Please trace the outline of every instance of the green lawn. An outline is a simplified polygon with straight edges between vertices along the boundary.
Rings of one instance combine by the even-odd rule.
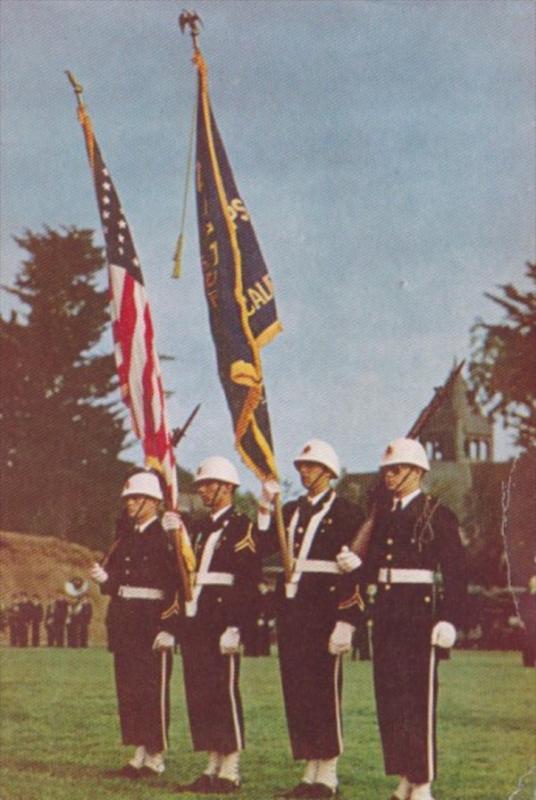
[[[131,783],[105,777],[105,772],[124,764],[127,751],[120,746],[116,715],[111,656],[104,650],[12,650],[1,648],[2,701],[1,708],[2,763],[0,800],[122,800],[157,800],[174,797],[174,785],[197,775],[204,768],[204,756],[192,754],[185,712],[179,656],[175,658],[171,743],[165,776],[150,783]],[[434,789],[437,800],[527,800],[533,797],[535,778],[524,781],[518,791],[518,782],[534,762],[535,670],[521,668],[519,653],[455,652],[451,660],[440,665],[439,777]],[[244,800],[261,800],[298,781],[302,767],[293,763],[289,754],[276,658],[243,659],[242,687],[246,714],[247,749],[242,762],[243,786],[240,796]],[[345,663],[344,711],[346,750],[340,762],[341,788],[344,800],[388,800],[393,781],[383,775],[379,741],[374,711],[370,663]]]

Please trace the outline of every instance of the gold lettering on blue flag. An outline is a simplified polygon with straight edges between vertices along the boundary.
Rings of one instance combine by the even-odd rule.
[[[233,420],[236,446],[247,466],[262,478],[276,474],[269,418],[263,381],[260,351],[281,329],[277,314],[273,286],[253,228],[247,207],[238,191],[210,105],[205,64],[199,52],[195,57],[199,73],[199,92],[195,181],[196,188],[202,273],[212,335],[215,345],[219,375]]]

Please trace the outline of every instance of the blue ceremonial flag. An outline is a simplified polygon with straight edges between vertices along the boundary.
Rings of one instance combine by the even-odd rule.
[[[239,194],[210,106],[206,66],[199,50],[193,57],[199,74],[195,184],[196,188],[201,261],[211,329],[216,349],[218,371],[233,421],[236,447],[246,465],[262,480],[277,475],[259,350],[281,330],[275,304],[273,286],[245,205]]]

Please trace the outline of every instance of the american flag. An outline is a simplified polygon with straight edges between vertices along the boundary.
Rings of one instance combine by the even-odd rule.
[[[172,508],[176,507],[178,496],[176,465],[166,414],[163,388],[158,357],[155,346],[153,322],[138,258],[130,231],[115,188],[102,157],[85,106],[80,106],[79,117],[84,133],[89,160],[92,171],[106,247],[110,287],[110,296],[115,356],[122,398],[130,411],[133,431],[143,446],[146,466],[156,468],[164,477],[168,495],[166,499]]]

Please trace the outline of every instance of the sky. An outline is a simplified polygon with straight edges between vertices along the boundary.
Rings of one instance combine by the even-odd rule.
[[[198,0],[195,8],[204,22],[200,42],[208,68],[212,106],[242,198],[247,206],[272,278],[283,331],[262,353],[276,457],[281,477],[297,482],[291,460],[312,436],[330,441],[347,471],[374,471],[388,441],[406,433],[454,362],[471,354],[471,327],[477,318],[500,320],[501,312],[484,294],[509,281],[524,287],[524,263],[535,258],[535,7],[529,0],[249,0]],[[193,192],[189,195],[182,279],[171,280],[172,259],[180,222],[195,85],[190,38],[180,34],[176,21],[183,5],[172,0],[2,0],[1,131],[2,283],[11,283],[24,256],[11,236],[68,224],[96,230],[96,243],[103,240],[74,97],[63,71],[70,68],[81,83],[100,147],[119,194],[136,243],[154,319],[159,352],[175,358],[161,363],[171,426],[180,425],[198,402],[203,405],[176,457],[190,471],[209,454],[225,455],[239,466],[244,486],[255,491],[258,484],[235,454],[230,417],[219,382],[202,285]],[[497,458],[502,461],[514,453],[509,435],[497,430]],[[100,345],[103,352],[113,348],[109,330]],[[1,299],[4,316],[13,301],[5,294]],[[125,455],[139,458],[135,447]]]

